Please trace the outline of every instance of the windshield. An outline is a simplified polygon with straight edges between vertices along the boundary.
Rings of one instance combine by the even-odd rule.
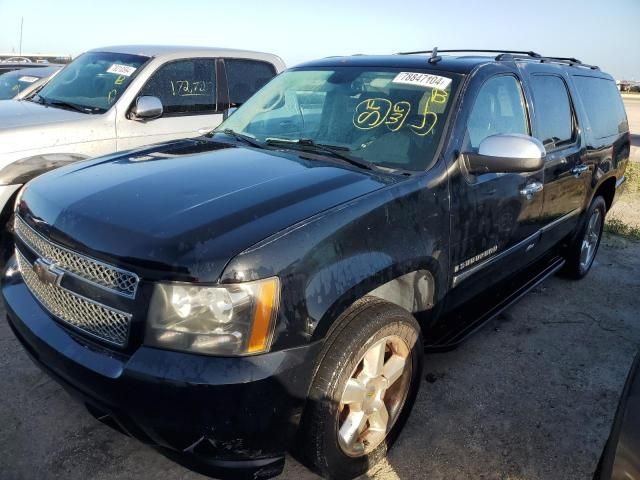
[[[251,98],[215,131],[220,132],[226,131],[251,137],[258,141],[286,148],[288,144],[296,148],[313,143],[338,148],[352,158],[375,165],[407,170],[423,170],[430,164],[436,152],[451,106],[452,93],[459,80],[454,74],[445,76],[418,71],[385,70],[355,67],[342,67],[333,69],[288,71],[278,76]]]
[[[28,88],[40,79],[40,75],[36,75],[30,70],[36,70],[35,67],[34,69],[24,70],[19,70],[6,73],[0,75],[0,100],[12,99],[22,91]]]
[[[133,78],[138,69],[147,61],[149,57],[119,53],[97,52],[90,52],[82,55],[68,65],[45,86],[35,98],[36,101],[54,106],[71,105],[88,113],[104,113],[118,100]]]

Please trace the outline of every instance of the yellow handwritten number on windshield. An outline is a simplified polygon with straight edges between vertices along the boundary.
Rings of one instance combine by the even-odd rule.
[[[409,127],[414,133],[420,136],[425,136],[433,131],[438,119],[438,115],[436,113],[429,111],[430,100],[426,100],[424,110],[421,114],[422,120],[417,124],[410,124]]]
[[[391,109],[392,105],[391,101],[383,98],[375,98],[362,101],[357,105],[353,120],[354,126],[361,130],[369,130],[380,126],[386,119]]]
[[[398,131],[404,124],[406,119],[409,114],[411,107],[410,103],[406,101],[400,101],[394,104],[390,114],[385,122],[386,126],[393,132]]]

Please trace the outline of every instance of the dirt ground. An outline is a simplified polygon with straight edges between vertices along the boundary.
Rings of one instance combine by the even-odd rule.
[[[484,479],[489,480],[590,479],[608,434],[626,373],[640,344],[640,318],[637,299],[640,292],[640,243],[609,235],[604,240],[591,274],[579,283],[553,277],[542,284],[455,351],[426,356],[426,373],[414,411],[388,461],[364,477],[379,480],[410,479]],[[156,478],[195,479],[203,478],[173,463],[151,449],[98,423],[56,384],[34,366],[11,333],[5,321],[0,322],[0,479],[139,479]],[[290,457],[281,479],[305,480],[318,478]],[[639,205],[630,207],[631,212],[640,210]],[[636,111],[640,120],[640,101]],[[0,319],[5,317],[0,305]]]

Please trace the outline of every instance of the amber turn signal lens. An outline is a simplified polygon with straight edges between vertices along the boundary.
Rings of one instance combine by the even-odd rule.
[[[262,282],[260,289],[255,308],[254,318],[252,330],[247,349],[247,353],[256,353],[268,350],[272,339],[276,313],[278,309],[279,297],[279,285],[277,277]]]

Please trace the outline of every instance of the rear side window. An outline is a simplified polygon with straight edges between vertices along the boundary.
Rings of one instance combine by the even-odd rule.
[[[545,146],[553,148],[564,143],[572,142],[573,137],[573,116],[570,101],[565,83],[560,77],[548,75],[534,75],[531,80],[536,117],[537,137]]]
[[[523,93],[519,81],[512,75],[503,75],[489,79],[481,88],[478,94],[467,124],[468,135],[471,148],[477,149],[484,138],[493,135],[514,133],[529,134],[528,124],[525,110]]]
[[[230,104],[232,107],[236,107],[246,102],[252,95],[273,78],[276,74],[275,68],[270,63],[259,61],[243,59],[225,59],[225,63],[229,90]]]
[[[628,131],[628,125],[625,110],[619,93],[614,81],[602,78],[581,76],[574,76],[573,79],[579,96],[585,108],[589,121],[593,138],[598,139],[607,137]]]
[[[157,96],[162,102],[165,114],[190,114],[214,112],[216,110],[215,59],[188,59],[168,63],[158,69],[143,88],[140,95]]]

